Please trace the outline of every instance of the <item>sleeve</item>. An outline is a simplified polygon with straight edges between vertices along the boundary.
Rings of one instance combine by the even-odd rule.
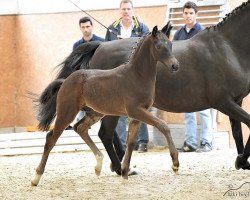
[[[75,50],[77,46],[77,41],[75,44],[74,42],[73,49],[74,50]]]
[[[110,34],[111,34],[109,30],[110,30],[111,27],[109,26],[106,32],[105,39],[105,41],[111,41]]]
[[[176,31],[174,35],[173,40],[178,40],[179,31],[180,30]]]
[[[149,33],[149,29],[145,24],[141,23],[141,30],[142,36],[147,35],[145,34]]]

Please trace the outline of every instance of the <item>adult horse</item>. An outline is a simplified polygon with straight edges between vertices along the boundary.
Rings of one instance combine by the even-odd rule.
[[[250,169],[250,165],[247,160],[250,154],[250,141],[249,137],[247,143],[244,149],[240,122],[245,123],[249,128],[250,124],[250,115],[241,108],[241,104],[244,97],[249,93],[250,87],[250,55],[249,51],[250,45],[250,28],[249,24],[250,20],[250,0],[235,9],[224,18],[218,25],[207,28],[189,40],[173,42],[173,53],[179,61],[181,68],[177,74],[173,76],[158,63],[157,68],[156,94],[154,106],[165,111],[176,112],[192,112],[210,108],[214,108],[222,112],[230,117],[233,134],[237,147],[238,155],[234,166],[238,169]],[[63,64],[57,78],[65,78],[74,71],[82,67],[88,68],[107,69],[113,68],[128,60],[131,53],[132,48],[139,38],[131,38],[111,42],[86,44],[73,52]],[[116,152],[113,148],[112,137],[117,119],[116,117],[104,117],[102,122],[99,135],[111,159],[114,169],[119,175],[120,171],[120,161],[125,153],[115,141],[119,141],[115,133],[114,138]]]
[[[87,107],[95,110],[87,113],[74,127],[77,132],[92,150],[96,157],[97,162],[96,171],[98,176],[101,170],[103,154],[102,154],[88,135],[88,128],[106,115],[125,115],[132,118],[129,124],[129,130],[128,145],[122,165],[122,175],[126,180],[128,176],[130,160],[141,121],[154,126],[160,130],[164,135],[168,142],[173,163],[172,167],[174,171],[178,171],[179,164],[178,157],[178,152],[175,147],[168,127],[165,121],[153,116],[148,110],[152,105],[154,101],[156,76],[156,67],[157,61],[161,62],[165,68],[173,72],[178,69],[178,62],[173,55],[171,42],[167,38],[165,32],[170,32],[172,27],[169,23],[162,31],[158,31],[157,26],[153,28],[152,33],[141,39],[130,61],[114,69],[108,70],[79,70],[71,74],[65,81],[61,79],[56,80],[49,85],[41,96],[43,98],[51,94],[46,91],[53,91],[57,97],[56,101],[48,101],[44,104],[40,104],[39,109],[39,128],[47,131],[56,115],[55,125],[52,131],[47,134],[43,155],[40,163],[36,171],[36,175],[31,185],[37,185],[43,173],[50,152],[63,131],[74,119],[81,108]],[[56,107],[56,111],[51,111],[51,107]]]

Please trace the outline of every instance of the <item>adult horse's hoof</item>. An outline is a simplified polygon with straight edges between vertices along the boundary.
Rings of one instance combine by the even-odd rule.
[[[246,164],[241,168],[244,170],[250,170],[250,164],[247,160]]]
[[[239,154],[236,159],[235,163],[235,167],[238,171],[240,169],[246,170],[250,170],[250,163],[246,160],[248,159],[244,158],[242,154]]]
[[[138,175],[138,172],[133,168],[131,169],[130,167],[128,174],[128,176]]]
[[[119,175],[120,177],[121,173],[121,166],[116,167],[115,168],[111,162],[110,167],[111,172],[116,172],[118,176]]]

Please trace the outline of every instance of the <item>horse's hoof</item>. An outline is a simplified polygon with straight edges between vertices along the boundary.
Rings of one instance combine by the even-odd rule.
[[[244,158],[242,154],[239,154],[236,159],[235,164],[235,168],[238,170],[242,168],[243,170],[243,168],[248,169],[250,169],[250,165],[248,161]]]
[[[114,171],[113,166],[111,162],[110,164],[110,168],[111,172],[114,172],[115,170]]]
[[[31,186],[37,186],[37,183],[36,183],[32,181],[31,182]]]
[[[100,170],[95,169],[95,174],[98,176],[100,176],[101,172]]]
[[[123,180],[127,180],[126,181],[128,180],[128,175],[122,175]]]
[[[128,179],[128,171],[124,169],[121,171],[122,178],[124,179]]]
[[[176,175],[177,174],[178,174],[179,167],[178,166],[174,166],[173,164],[172,169]]]
[[[35,177],[31,182],[32,187],[33,186],[37,186],[42,176],[42,175],[36,173]]]
[[[110,167],[111,172],[116,172],[116,174],[120,176],[121,174],[121,166],[113,167],[113,165],[111,162]]]
[[[129,169],[128,176],[138,175],[138,172],[133,168],[131,169]]]
[[[250,164],[247,160],[246,164],[241,168],[244,170],[250,170]]]

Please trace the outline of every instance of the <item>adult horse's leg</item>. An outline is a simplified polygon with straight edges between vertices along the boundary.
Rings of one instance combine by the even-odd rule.
[[[113,142],[117,155],[118,156],[120,161],[122,161],[123,158],[125,154],[125,148],[122,143],[119,137],[117,132],[116,131],[115,129],[114,133]]]
[[[133,119],[131,119],[129,123],[129,127],[128,134],[129,132],[127,139],[127,147],[125,153],[125,155],[122,162],[122,167],[121,173],[122,171],[122,176],[124,179],[128,179],[128,175],[130,162],[132,154],[136,141],[141,122],[137,120]]]
[[[46,138],[46,142],[44,147],[44,151],[40,163],[36,169],[36,174],[34,178],[31,182],[31,183],[33,186],[37,186],[44,172],[47,160],[48,160],[48,157],[51,151],[55,145],[58,139],[67,126],[73,121],[77,113],[77,110],[74,111],[73,108],[70,113],[69,111],[68,113],[66,109],[58,113],[53,131],[48,132]]]
[[[104,115],[93,111],[91,112],[86,112],[86,115],[78,122],[74,125],[74,129],[81,137],[86,143],[90,148],[94,154],[96,159],[95,173],[99,176],[101,172],[103,159],[103,155],[92,140],[89,135],[88,132],[89,127],[90,127],[101,119]]]
[[[122,145],[118,136],[115,132],[115,135],[114,133],[119,117],[113,116],[106,116],[102,119],[101,124],[101,126],[99,131],[98,134],[112,162],[110,168],[111,166],[111,171],[115,171],[118,175],[121,175],[121,164],[120,162],[124,154],[124,149],[118,149],[123,147],[119,147],[119,145],[122,146]],[[115,143],[113,147],[113,145],[113,141],[115,141]],[[115,145],[116,149],[116,151],[114,148]],[[119,155],[121,156],[118,157],[118,154]],[[120,145],[119,143],[120,141]]]
[[[230,102],[225,103],[223,107],[219,109],[220,111],[234,119],[240,122],[241,122],[245,123],[248,127],[250,130],[250,115],[245,111],[236,103],[232,101],[228,101]],[[242,154],[238,155],[237,160],[236,158],[235,165],[236,169],[241,169],[239,168],[246,169],[250,169],[248,159],[250,155],[250,137],[249,135],[248,141],[246,145]],[[240,136],[235,136],[238,137],[238,141],[237,142],[241,141],[239,140]],[[241,145],[239,142],[238,145]]]
[[[142,109],[131,109],[129,112],[129,116],[133,118],[141,121],[150,125],[154,126],[160,131],[163,133],[167,140],[170,152],[170,154],[172,158],[173,165],[172,167],[173,171],[177,172],[179,168],[178,152],[174,144],[170,133],[170,129],[168,127],[166,122],[152,115],[149,111],[144,108],[140,108]],[[133,145],[135,142],[137,136],[136,131],[133,131],[133,128],[130,134],[129,132],[128,144],[122,164],[122,174],[123,178],[127,179],[128,170],[130,159],[130,157],[132,153],[131,151],[133,150],[131,146],[129,148],[129,145]]]
[[[242,133],[242,131],[241,122],[234,119],[230,117],[229,116],[232,131],[233,137],[235,141],[237,149],[238,154],[243,154],[244,148]],[[239,106],[242,106],[242,100],[239,104]]]

